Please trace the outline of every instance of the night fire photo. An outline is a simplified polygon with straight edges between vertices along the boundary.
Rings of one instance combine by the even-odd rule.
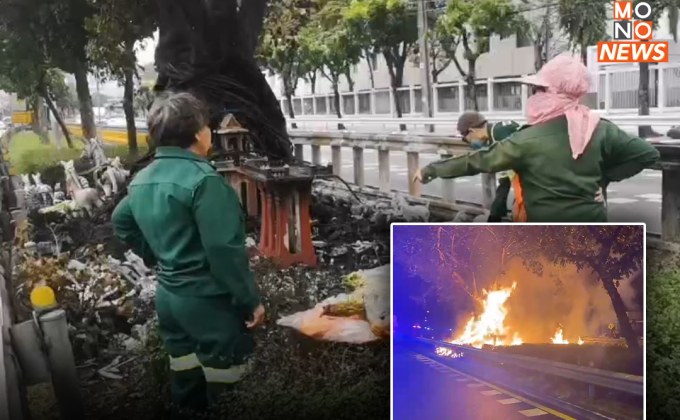
[[[461,225],[439,224],[419,225],[395,224],[392,229],[393,293],[393,411],[395,420],[415,418],[498,419],[521,419],[529,417],[572,419],[606,418],[621,419],[642,419],[644,410],[645,225]]]

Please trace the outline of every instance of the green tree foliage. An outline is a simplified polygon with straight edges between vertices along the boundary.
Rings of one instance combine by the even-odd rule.
[[[570,45],[573,50],[579,50],[584,64],[586,64],[587,56],[587,47],[607,38],[607,22],[609,18],[607,15],[608,9],[612,7],[612,2],[608,0],[560,0],[558,4],[558,10],[560,22],[560,26],[566,34],[569,40]]]
[[[326,0],[320,2],[320,9],[314,16],[312,20],[300,33],[300,42],[310,61],[323,75],[331,83],[334,95],[334,102],[338,118],[342,118],[339,88],[340,75],[351,73],[351,68],[359,62],[362,52],[362,46],[359,38],[351,26],[347,24],[343,17],[344,7],[349,3],[344,0]]]
[[[674,271],[651,273],[647,281],[647,357],[647,412],[648,418],[661,419],[674,419],[680,417],[680,400],[677,395],[680,375],[680,345],[680,299],[680,271],[670,269]],[[669,266],[668,262],[664,261],[664,265]]]
[[[36,117],[33,128],[43,141],[47,141],[42,103],[46,103],[59,123],[69,146],[72,147],[71,139],[55,103],[63,103],[68,100],[70,94],[65,84],[63,73],[51,68],[46,55],[36,37],[26,35],[31,30],[30,10],[22,4],[8,5],[7,11],[0,19],[3,23],[0,27],[0,89],[15,93],[20,99],[24,99],[31,105]]]
[[[520,0],[522,5],[518,8],[521,10],[520,19],[522,19],[522,24],[518,36],[524,36],[531,40],[534,50],[534,65],[536,72],[549,60],[562,53],[568,49],[568,42],[564,40],[564,36],[560,24],[560,16],[558,12],[558,7],[553,3],[546,3],[541,0]]]
[[[398,117],[402,117],[401,103],[397,89],[402,86],[403,82],[404,65],[418,38],[417,27],[417,17],[415,11],[409,8],[405,0],[352,0],[345,12],[345,17],[356,33],[363,34],[364,39],[360,43],[371,47],[374,51],[382,53],[386,63],[390,77],[391,86],[394,96],[396,113]]]
[[[55,2],[49,2],[41,0],[5,0],[14,3],[19,3],[28,10],[26,19],[28,19],[27,31],[22,31],[21,36],[33,39],[42,48],[48,59],[49,64],[75,76],[76,88],[79,104],[83,133],[86,138],[96,137],[96,129],[92,107],[92,101],[88,81],[88,73],[90,65],[86,52],[86,47],[88,43],[88,35],[84,22],[95,13],[88,0],[67,0]]]
[[[446,11],[437,21],[437,30],[443,46],[448,47],[447,52],[461,75],[466,81],[467,106],[478,110],[476,84],[476,62],[482,54],[489,52],[490,39],[492,35],[506,36],[517,32],[521,21],[512,4],[509,0],[451,0],[448,4]],[[467,61],[467,70],[464,70],[458,55],[458,49],[462,47],[462,58]]]
[[[265,20],[258,56],[260,61],[269,69],[282,77],[284,93],[287,100],[288,112],[292,119],[295,115],[292,102],[292,97],[295,93],[299,79],[309,72],[312,65],[308,52],[302,45],[300,32],[310,20],[314,9],[314,3],[309,0],[281,0],[270,5],[269,12]]]
[[[116,80],[124,86],[123,107],[125,114],[128,136],[128,144],[131,155],[137,155],[138,148],[135,123],[134,100],[134,81],[138,78],[136,54],[134,48],[136,42],[152,36],[156,27],[154,3],[149,1],[127,0],[90,0],[89,2],[95,13],[86,19],[85,24],[89,36],[88,56],[93,66],[101,70],[108,76]]]

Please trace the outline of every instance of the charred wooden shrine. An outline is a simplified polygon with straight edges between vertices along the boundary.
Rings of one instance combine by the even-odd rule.
[[[262,255],[272,259],[282,268],[298,263],[314,266],[317,261],[312,242],[312,221],[310,213],[312,188],[312,182],[315,176],[332,174],[332,167],[312,165],[306,162],[289,162],[269,158],[258,153],[254,150],[249,130],[243,127],[232,114],[227,114],[217,128],[213,132],[213,137],[220,159],[213,162],[218,171],[224,175],[227,181],[237,193],[248,216],[258,218],[260,222],[260,240],[258,248]]]

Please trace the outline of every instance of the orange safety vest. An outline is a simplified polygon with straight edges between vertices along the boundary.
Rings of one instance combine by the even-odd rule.
[[[514,192],[515,198],[515,202],[513,206],[513,221],[516,222],[523,223],[527,222],[527,216],[523,198],[522,194],[522,190],[521,183],[519,175],[515,171],[512,181],[512,187]]]

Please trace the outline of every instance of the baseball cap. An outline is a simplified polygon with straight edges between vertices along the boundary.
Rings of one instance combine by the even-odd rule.
[[[548,88],[549,84],[543,80],[543,78],[539,75],[541,74],[533,74],[535,75],[531,75],[524,77],[521,81],[521,83],[525,84],[530,85]]]
[[[457,125],[457,129],[462,136],[466,136],[471,128],[475,128],[480,126],[487,122],[485,118],[480,112],[475,111],[466,111],[459,117]]]

